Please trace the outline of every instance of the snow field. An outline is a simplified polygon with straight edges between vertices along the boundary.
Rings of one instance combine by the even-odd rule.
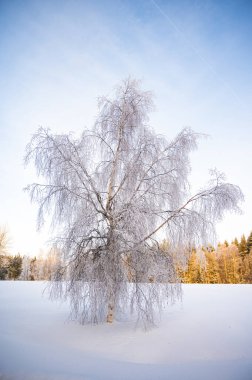
[[[183,285],[183,300],[166,309],[158,326],[146,332],[141,329],[136,329],[133,321],[116,322],[112,325],[106,324],[94,326],[89,325],[83,326],[68,320],[68,303],[51,302],[43,291],[47,284],[40,282],[13,282],[1,281],[0,286],[0,380],[122,380],[198,380],[252,380],[252,285]]]

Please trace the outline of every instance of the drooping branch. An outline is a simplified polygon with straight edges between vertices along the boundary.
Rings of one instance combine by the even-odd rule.
[[[160,230],[165,226],[172,220],[182,214],[183,216],[197,213],[202,220],[206,220],[204,218],[208,216],[210,218],[209,223],[213,225],[213,223],[219,221],[222,217],[225,211],[232,209],[237,212],[241,211],[237,205],[237,201],[244,199],[242,193],[239,187],[229,184],[221,182],[222,177],[220,173],[217,173],[216,182],[214,186],[210,188],[201,191],[188,199],[182,206],[175,210],[171,211],[172,210],[167,211],[168,217],[163,220],[156,228],[143,238],[140,242],[140,244],[146,241]],[[185,212],[186,210],[186,214],[183,214]]]
[[[243,196],[239,188],[225,182],[223,177],[216,172],[214,181],[195,195],[191,195],[188,177],[191,169],[189,155],[197,146],[198,135],[188,128],[183,130],[172,142],[168,142],[164,137],[156,135],[147,125],[149,112],[153,107],[151,93],[140,90],[139,82],[129,79],[119,85],[114,98],[100,98],[99,114],[93,130],[84,131],[80,139],[74,139],[72,135],[54,135],[48,130],[40,128],[27,146],[26,163],[33,161],[39,176],[45,179],[27,187],[32,200],[39,203],[39,224],[43,224],[45,214],[52,216],[53,226],[59,228],[59,234],[55,239],[62,254],[63,267],[59,268],[55,275],[53,286],[53,294],[70,298],[73,317],[78,317],[81,323],[105,321],[109,313],[109,320],[123,311],[132,311],[145,323],[153,323],[155,308],[161,307],[168,297],[179,295],[180,287],[175,284],[178,280],[173,260],[173,254],[176,249],[182,254],[185,247],[195,242],[201,243],[214,229],[215,222],[220,220],[227,210],[236,211]],[[159,238],[160,233],[169,243],[165,249],[160,249]]]

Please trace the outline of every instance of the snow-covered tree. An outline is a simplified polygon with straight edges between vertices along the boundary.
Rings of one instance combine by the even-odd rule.
[[[199,135],[188,129],[183,129],[173,141],[167,141],[165,137],[157,135],[148,125],[148,116],[153,107],[152,97],[150,93],[141,90],[139,82],[129,79],[117,88],[114,98],[103,97],[99,101],[99,114],[93,129],[84,131],[78,140],[71,134],[54,135],[48,129],[40,128],[27,146],[26,163],[33,161],[39,175],[45,178],[44,184],[35,183],[27,187],[32,200],[39,203],[38,223],[39,227],[43,226],[45,213],[51,214],[53,225],[57,227],[57,243],[63,255],[64,265],[58,268],[54,276],[53,295],[70,297],[73,316],[79,318],[82,323],[87,322],[112,321],[114,316],[129,309],[138,315],[138,319],[146,323],[153,323],[155,306],[161,307],[164,300],[175,297],[180,291],[172,258],[172,251],[179,250],[182,254],[184,246],[206,244],[208,238],[213,236],[215,222],[220,220],[226,210],[238,210],[238,202],[243,198],[239,187],[224,182],[224,176],[214,171],[210,183],[194,195],[190,194],[188,178],[190,171],[189,153],[196,148]],[[160,233],[169,243],[167,250],[160,249],[158,240]],[[67,281],[63,281],[67,274]]]
[[[49,251],[46,255],[41,261],[41,279],[43,280],[47,280],[51,281],[53,278],[54,274],[59,266],[61,265],[60,260],[60,253],[57,249],[53,247]]]
[[[30,264],[31,258],[28,256],[23,256],[22,261],[22,270],[20,276],[20,280],[21,280],[25,281],[30,280]]]
[[[8,272],[9,260],[9,256],[7,255],[8,249],[8,243],[9,241],[7,232],[5,228],[1,227],[0,228],[0,280],[4,280],[7,278]]]
[[[8,246],[9,240],[7,232],[5,228],[1,227],[0,228],[0,255],[6,255],[6,254],[8,250]]]

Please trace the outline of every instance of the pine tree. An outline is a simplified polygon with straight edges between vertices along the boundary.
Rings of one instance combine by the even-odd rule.
[[[216,257],[216,253],[214,252],[205,252],[206,260],[206,279],[207,283],[220,283],[219,268],[218,262]]]
[[[195,250],[193,250],[189,259],[188,264],[188,268],[186,274],[186,282],[191,283],[197,283],[199,279],[199,266]]]
[[[244,269],[243,278],[243,282],[246,283],[252,283],[252,250],[249,251],[251,252],[247,255],[246,256],[243,261],[243,271]]]
[[[224,245],[217,251],[218,257],[219,270],[220,280],[223,283],[241,283],[243,276],[242,272],[243,270],[243,262],[239,253],[238,248],[235,244],[232,244],[227,247]]]
[[[16,255],[10,259],[10,261],[8,269],[8,275],[9,279],[14,279],[14,280],[18,279],[21,274],[22,270],[22,258],[20,255]]]
[[[215,248],[210,244],[206,245],[208,246],[201,248],[204,250],[208,252],[214,252],[215,250]]]
[[[189,283],[204,283],[205,279],[205,268],[202,264],[201,260],[198,254],[195,249],[193,249],[189,258],[187,266],[187,270],[184,273],[184,277],[183,275],[184,282]]]
[[[241,283],[242,281],[242,274],[241,276],[242,269],[242,265],[243,265],[241,257],[237,248],[235,245],[230,245],[227,250],[228,258],[228,283]]]
[[[231,244],[236,245],[238,247],[239,247],[239,243],[237,238],[235,238],[232,242]]]
[[[228,241],[226,240],[225,239],[224,244],[227,248],[229,245]]]
[[[249,254],[251,252],[252,246],[252,231],[248,237],[246,246],[247,248],[247,253]]]
[[[222,283],[228,283],[228,271],[227,248],[225,244],[221,244],[223,245],[218,245],[217,254],[217,258],[219,271],[220,281]]]
[[[241,240],[238,247],[240,253],[240,257],[241,256],[243,260],[244,258],[248,252],[247,249],[247,241],[244,234],[243,234],[241,238]]]
[[[5,280],[7,278],[8,270],[9,261],[9,257],[5,255],[0,255],[0,280]]]

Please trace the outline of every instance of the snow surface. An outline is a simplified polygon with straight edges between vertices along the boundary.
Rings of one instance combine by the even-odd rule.
[[[82,326],[67,320],[69,310],[67,304],[49,301],[46,294],[42,294],[46,284],[39,282],[12,282],[0,281],[0,380],[125,380],[131,379],[138,380],[213,380],[252,380],[252,285],[183,285],[183,301],[167,308],[158,327],[146,332],[141,329],[135,329],[133,322],[116,322],[112,325]]]

